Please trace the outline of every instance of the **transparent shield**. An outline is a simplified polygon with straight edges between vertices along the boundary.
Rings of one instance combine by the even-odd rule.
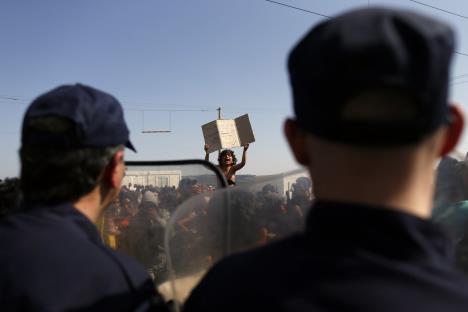
[[[226,187],[226,181],[220,172],[211,164],[203,161],[195,160],[193,161],[144,162],[127,162],[125,176],[123,180],[120,194],[108,208],[99,222],[98,226],[103,240],[109,247],[133,258],[143,264],[157,285],[165,282],[168,277],[166,252],[164,246],[164,232],[177,207],[186,201],[195,196],[212,192],[217,189]],[[183,230],[187,229],[185,225],[190,223],[194,215],[185,215],[179,220],[178,225]]]
[[[434,201],[433,220],[442,225],[452,239],[456,249],[456,263],[459,268],[466,273],[468,273],[468,167],[466,158],[460,155],[454,154],[443,158],[438,165],[437,170],[437,176]]]
[[[230,254],[263,245],[278,239],[286,237],[304,228],[305,216],[311,204],[312,198],[312,183],[305,171],[299,170],[289,173],[257,178],[255,182],[225,189],[221,189],[196,196],[185,202],[175,211],[166,229],[165,241],[168,258],[168,265],[171,276],[171,282],[160,285],[159,290],[168,299],[172,299],[179,304],[183,304],[193,288],[200,280],[208,269],[220,259]],[[193,216],[189,222],[185,222],[188,216]]]

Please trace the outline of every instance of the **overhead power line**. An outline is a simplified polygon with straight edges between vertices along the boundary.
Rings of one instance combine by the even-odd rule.
[[[174,112],[206,112],[213,111],[216,109],[209,110],[211,109],[137,109],[127,108],[123,107],[124,110],[129,111],[137,111],[142,112],[151,111],[155,111]]]
[[[0,96],[0,99],[2,99],[16,101],[20,100],[19,98],[4,96]]]
[[[137,112],[146,111],[150,111],[173,112],[211,112],[215,110],[216,109],[199,109],[193,108],[195,109],[175,108],[135,108],[127,107],[126,105],[122,105],[122,108],[127,111],[139,111]],[[14,104],[12,103],[19,104],[28,104],[33,100],[31,99],[21,98],[19,97],[8,95],[0,95],[0,104]]]
[[[332,17],[318,12],[308,10],[297,7],[283,3],[275,1],[269,0],[264,0],[266,1],[278,5],[290,8],[308,13],[323,17],[330,18]]]
[[[11,103],[11,102],[15,102],[17,104],[22,104],[30,102],[28,101],[30,100],[20,98],[18,97],[6,95],[0,95],[0,101]]]
[[[450,11],[425,3],[419,1],[413,0],[408,0],[411,2],[431,8],[445,13],[460,17],[461,18],[468,19],[468,16],[466,16]]]
[[[265,1],[279,5],[308,13],[328,18],[332,18],[332,16],[330,16],[317,12],[304,9],[279,2],[270,0],[265,0]],[[468,19],[468,17],[466,16],[461,15],[436,7],[417,1],[413,0],[408,0],[417,3],[421,5],[425,5],[432,8],[451,14],[467,19]],[[456,51],[453,53],[460,55],[468,57],[468,54],[462,52]]]

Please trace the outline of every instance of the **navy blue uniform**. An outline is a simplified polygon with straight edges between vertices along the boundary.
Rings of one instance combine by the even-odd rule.
[[[453,268],[453,249],[451,243],[435,224],[410,215],[383,208],[327,202],[317,202],[312,208],[307,221],[307,230],[303,233],[258,249],[232,256],[220,261],[205,277],[192,293],[185,306],[184,311],[347,311],[371,312],[418,311],[424,312],[441,311],[447,312],[468,311],[468,284],[463,275]]]
[[[90,221],[70,204],[62,204],[51,207],[24,206],[20,213],[7,218],[0,223],[0,311],[63,311],[68,310],[105,311],[132,311],[138,309],[144,310],[154,308],[158,311],[166,311],[155,308],[162,305],[162,298],[156,293],[153,283],[141,265],[130,259],[116,253],[103,245],[96,228]]]

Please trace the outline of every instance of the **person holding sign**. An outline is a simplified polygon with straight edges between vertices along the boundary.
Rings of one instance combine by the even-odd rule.
[[[219,154],[218,159],[218,168],[222,171],[225,176],[227,180],[229,185],[235,185],[235,176],[236,172],[244,167],[246,163],[246,152],[250,144],[245,144],[243,147],[243,151],[241,163],[237,164],[237,160],[233,151],[229,149],[224,150]],[[205,160],[209,162],[209,150],[210,146],[207,144],[204,145],[205,155]]]

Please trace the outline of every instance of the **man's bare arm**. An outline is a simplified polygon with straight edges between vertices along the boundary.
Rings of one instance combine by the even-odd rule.
[[[246,163],[246,157],[247,159],[246,152],[249,146],[249,144],[245,144],[247,145],[244,145],[243,153],[242,155],[242,159],[240,163],[233,166],[234,171],[237,171],[244,167]]]
[[[209,145],[207,144],[204,145],[205,155],[205,161],[209,161],[209,152],[208,154]]]

